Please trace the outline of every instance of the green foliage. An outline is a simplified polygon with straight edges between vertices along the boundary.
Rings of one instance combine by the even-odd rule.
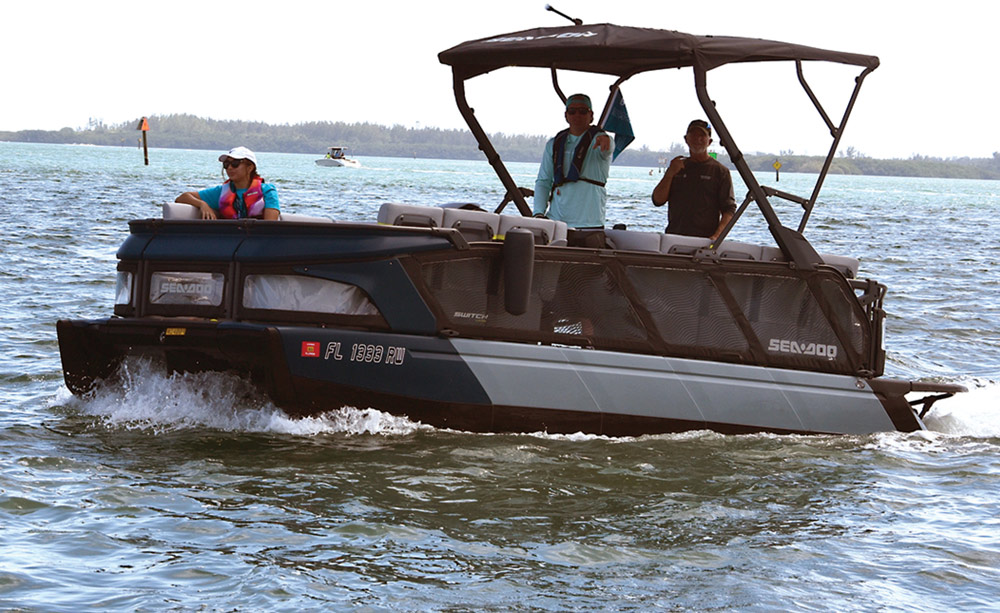
[[[149,145],[155,147],[215,150],[226,150],[239,144],[258,151],[323,154],[332,145],[348,147],[350,155],[452,159],[484,159],[471,132],[464,130],[448,130],[436,128],[408,128],[400,125],[386,126],[370,123],[308,122],[291,125],[273,125],[257,122],[206,119],[186,114],[149,117]],[[906,160],[881,160],[866,157],[851,146],[832,161],[830,172],[834,174],[905,176],[987,179],[1000,179],[1000,151],[987,159],[945,159],[916,156]],[[76,143],[115,146],[135,146],[141,137],[137,129],[140,117],[120,124],[108,126],[92,118],[85,129],[64,128],[58,131],[27,130],[16,132],[0,132],[0,140],[47,143]],[[538,163],[549,135],[515,135],[498,133],[489,137],[503,160]],[[779,155],[761,153],[744,155],[752,171],[772,172],[774,160],[780,159],[783,172],[818,173],[825,158],[814,156],[800,156],[786,150]],[[684,145],[674,143],[669,151],[655,151],[645,147],[625,150],[616,161],[617,166],[663,167],[675,156],[688,154]],[[720,153],[718,160],[732,167],[725,153]]]

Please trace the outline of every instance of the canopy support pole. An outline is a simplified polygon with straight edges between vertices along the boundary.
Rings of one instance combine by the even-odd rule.
[[[702,67],[694,65],[695,87],[698,99],[722,145],[726,150],[744,182],[748,186],[753,197],[768,224],[769,229],[777,244],[788,260],[795,263],[796,267],[806,270],[813,270],[822,260],[816,251],[800,232],[794,231],[782,225],[769,201],[765,191],[753,175],[746,160],[733,139],[707,91],[707,71]],[[735,215],[713,246],[717,248],[736,221]]]
[[[799,225],[798,232],[803,232],[829,170],[842,137],[846,124],[855,104],[864,78],[874,69],[866,67],[855,80],[855,86],[840,122],[839,126],[834,126],[817,98],[806,81],[803,73],[801,60],[796,60],[796,69],[798,78],[801,85],[830,130],[833,141],[820,172],[808,202]]]
[[[453,84],[456,102],[461,114],[478,142],[479,148],[483,152],[507,191],[501,207],[505,205],[507,201],[513,201],[521,215],[528,217],[532,216],[532,208],[528,205],[522,192],[515,182],[481,126],[475,116],[474,111],[467,103],[464,85],[464,79],[460,77],[457,71],[453,71]],[[500,213],[499,209],[495,212]]]

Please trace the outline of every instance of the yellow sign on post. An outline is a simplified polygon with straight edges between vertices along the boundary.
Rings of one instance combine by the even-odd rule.
[[[780,169],[782,165],[780,161],[776,159],[772,165],[776,172],[776,182],[781,180],[780,179]]]

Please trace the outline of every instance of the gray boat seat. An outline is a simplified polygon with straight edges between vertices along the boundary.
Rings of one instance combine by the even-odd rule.
[[[782,262],[787,261],[783,253],[779,248],[772,246],[761,246],[761,261],[778,262]]]
[[[498,235],[501,240],[508,231],[517,228],[530,230],[535,236],[535,244],[542,245],[566,246],[567,226],[565,222],[540,218],[526,217],[518,215],[500,215],[500,225]]]
[[[661,238],[660,251],[663,253],[679,255],[692,255],[699,249],[707,247],[713,243],[710,238],[669,234],[663,234]],[[750,260],[758,261],[762,259],[763,246],[755,244],[728,240],[724,240],[718,249],[719,258]]]
[[[844,256],[829,254],[819,254],[825,264],[831,265],[841,271],[849,279],[857,278],[860,265],[859,260],[848,256]]]
[[[699,249],[707,246],[711,244],[711,240],[707,238],[672,234],[663,234],[659,237],[661,238],[659,251],[662,253],[680,255],[692,255]]]
[[[609,229],[605,231],[606,240],[609,248],[618,250],[659,252],[661,243],[661,234],[656,232],[647,232]]]
[[[397,203],[383,203],[380,208],[377,219],[378,224],[389,225],[424,227],[439,227],[444,225],[443,217],[444,211],[438,207],[412,205]]]
[[[721,258],[732,259],[753,260],[758,261],[762,259],[762,246],[757,244],[747,243],[736,241],[724,240],[718,248],[718,252]]]
[[[330,218],[283,212],[279,212],[279,221],[307,222],[312,223],[332,223],[335,221]]]
[[[848,278],[857,278],[860,266],[859,260],[853,257],[830,254],[819,254],[825,264],[831,265],[839,270]],[[770,246],[762,246],[762,261],[785,262],[787,259],[779,248]]]
[[[174,202],[170,203],[165,203],[162,208],[163,212],[162,214],[164,219],[201,219],[201,214],[198,208],[187,204]],[[279,221],[313,222],[320,223],[333,223],[333,220],[329,218],[312,216],[282,212],[279,212]]]
[[[499,235],[500,215],[488,212],[454,208],[443,209],[443,227],[457,229],[469,241],[491,241]]]
[[[201,219],[201,214],[198,208],[187,204],[181,203],[171,202],[163,204],[162,211],[162,215],[163,219]]]

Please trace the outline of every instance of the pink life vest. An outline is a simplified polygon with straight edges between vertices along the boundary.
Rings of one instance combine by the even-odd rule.
[[[245,207],[246,217],[259,217],[263,215],[264,207],[264,201],[262,185],[264,181],[259,177],[255,177],[244,194],[243,199]],[[224,184],[219,199],[219,212],[222,218],[233,219],[240,218],[240,211],[235,208],[236,198],[236,193],[228,179]]]

